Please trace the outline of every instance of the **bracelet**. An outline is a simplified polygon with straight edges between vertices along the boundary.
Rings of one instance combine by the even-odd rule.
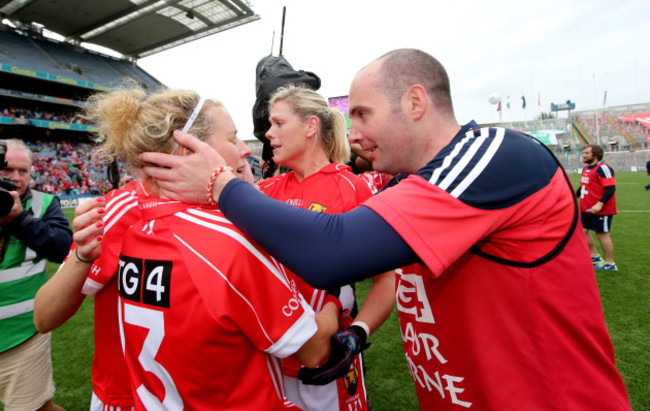
[[[214,199],[212,195],[213,187],[216,180],[220,173],[227,171],[233,171],[232,167],[226,166],[220,166],[215,169],[211,175],[208,184],[206,194],[207,201],[209,205],[215,205],[218,203]]]
[[[83,263],[91,264],[95,261],[93,260],[85,260],[81,258],[80,257],[78,253],[78,247],[75,247],[75,256],[77,260]]]
[[[351,325],[352,326],[358,326],[364,330],[366,334],[366,338],[368,338],[370,336],[370,332],[369,327],[365,322],[359,320],[355,320]]]

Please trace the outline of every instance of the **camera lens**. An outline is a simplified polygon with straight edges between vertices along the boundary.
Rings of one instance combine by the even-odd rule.
[[[14,200],[10,193],[4,189],[0,188],[0,217],[6,216],[11,210],[14,204]]]

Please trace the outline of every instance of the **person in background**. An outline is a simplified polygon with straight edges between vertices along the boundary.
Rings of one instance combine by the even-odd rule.
[[[594,270],[617,271],[618,269],[614,261],[614,246],[610,235],[613,216],[617,213],[615,192],[616,187],[614,171],[608,164],[603,161],[603,149],[597,145],[589,145],[582,149],[583,161],[586,165],[582,171],[580,186],[577,191],[577,195],[580,199],[581,222],[590,251]],[[605,259],[600,256],[590,231],[594,231],[603,250]]]
[[[460,126],[455,117],[447,71],[435,58],[417,49],[398,49],[379,57],[356,74],[350,89],[351,143],[358,143],[367,152],[375,170],[391,174],[408,174],[349,212],[334,215],[307,213],[269,198],[237,180],[231,173],[222,173],[209,189],[227,217],[285,265],[315,288],[360,280],[397,267],[396,296],[404,349],[422,409],[513,409],[630,410],[630,405],[623,380],[616,369],[613,347],[606,325],[585,237],[579,228],[579,208],[570,180],[550,151],[530,137],[510,129],[481,127],[473,121]],[[144,171],[156,179],[162,191],[173,198],[203,199],[211,170],[224,164],[217,154],[187,133],[177,132],[176,141],[196,153],[183,159],[154,152],[141,154],[141,160],[170,168],[146,167]]]
[[[261,191],[273,198],[304,209],[331,214],[344,212],[355,208],[372,195],[368,185],[343,164],[349,160],[350,150],[346,137],[345,119],[338,110],[328,107],[327,101],[318,93],[308,88],[290,85],[278,89],[269,100],[269,120],[271,125],[266,134],[272,149],[274,162],[291,170],[287,173],[270,178],[260,183]],[[358,356],[347,365],[344,376],[328,382],[322,379],[323,368],[316,373],[304,370],[300,372],[300,364],[289,358],[284,364],[284,378],[288,398],[304,410],[347,410],[351,403],[359,411],[367,409],[367,398],[362,354]],[[389,272],[374,278],[373,284],[358,314],[355,294],[353,285],[344,285],[328,292],[342,303],[342,315],[339,321],[341,329],[355,334],[360,339],[360,346],[364,346],[366,340],[390,315],[395,302],[394,287],[394,272]],[[313,288],[296,276],[290,276],[292,283],[309,302],[317,313],[327,298],[328,291]]]
[[[22,140],[12,139],[0,141],[6,147],[5,164],[0,171],[0,176],[7,181],[13,182],[15,189],[5,192],[1,197],[6,212],[0,218],[0,399],[6,410],[63,410],[52,401],[55,392],[52,371],[50,340],[50,333],[39,333],[33,324],[34,296],[47,279],[47,261],[58,263],[63,261],[72,242],[72,233],[68,220],[55,196],[30,189],[33,154]]]

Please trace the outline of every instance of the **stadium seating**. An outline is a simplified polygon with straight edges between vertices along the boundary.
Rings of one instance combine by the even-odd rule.
[[[105,166],[90,159],[95,143],[91,142],[91,132],[93,127],[76,117],[84,99],[93,93],[109,90],[124,83],[125,79],[132,79],[148,90],[155,91],[162,87],[161,83],[143,70],[134,62],[105,55],[66,43],[46,38],[36,33],[28,33],[0,24],[0,82],[0,138],[21,138],[34,150],[34,171],[32,184],[37,189],[60,195],[102,194],[113,187],[108,180]],[[123,175],[125,170],[120,166]]]
[[[39,141],[27,142],[34,154],[34,172],[32,180],[33,187],[41,191],[61,195],[71,195],[102,194],[113,187],[107,179],[105,167],[89,155],[93,151],[94,144],[83,142],[60,141],[56,142]],[[121,175],[125,174],[123,167],[121,167]]]
[[[56,75],[66,76],[82,80],[82,78],[73,73],[58,68],[53,61],[48,60],[46,56],[33,44],[29,38],[12,32],[4,31],[0,31],[0,62],[7,65],[35,71],[40,71]]]
[[[109,87],[114,87],[120,85],[125,77],[136,79],[141,84],[148,88],[157,89],[161,83],[136,66],[124,60],[120,60],[65,43],[61,43],[50,39],[42,38],[31,38],[12,31],[0,31],[0,62],[10,66],[62,76],[81,81],[94,83]]]
[[[489,124],[486,126],[501,126],[526,132],[533,135],[540,130],[556,130],[557,144],[547,144],[555,154],[568,172],[580,172],[583,166],[581,155],[581,147],[587,144],[599,144],[604,147],[606,159],[615,169],[627,171],[644,169],[645,163],[650,157],[650,129],[636,122],[622,121],[618,118],[628,114],[646,113],[650,112],[650,103],[610,107],[605,110],[592,110],[572,112],[568,117],[561,118]]]

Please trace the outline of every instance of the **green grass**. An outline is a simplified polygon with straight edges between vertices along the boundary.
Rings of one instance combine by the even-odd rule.
[[[392,410],[418,410],[419,408],[414,384],[407,366],[403,349],[397,312],[395,307],[390,317],[370,338],[371,345],[369,349],[365,351],[366,385],[370,405],[373,411]],[[357,295],[365,295],[370,287],[372,280],[365,280],[357,285]]]
[[[94,311],[93,298],[86,298],[76,314],[66,323],[52,333],[52,358],[54,370],[54,380],[57,385],[57,390],[53,401],[68,410],[88,410],[90,405],[90,399],[92,391],[91,374],[91,367],[94,350]],[[63,209],[71,222],[74,215],[74,209]],[[48,264],[50,274],[55,273],[59,265],[52,263]]]
[[[614,245],[614,254],[619,272],[596,272],[607,325],[614,345],[617,360],[616,365],[626,384],[633,411],[650,410],[650,322],[650,305],[648,301],[650,294],[650,269],[648,247],[650,243],[650,192],[643,187],[650,182],[650,178],[643,172],[621,172],[616,174],[617,185],[616,189],[617,205],[619,213],[613,220],[611,234]],[[574,185],[579,180],[579,176],[573,176]],[[596,242],[602,256],[602,250]]]
[[[620,172],[616,174],[619,215],[614,218],[611,235],[615,246],[615,256],[619,272],[597,272],[596,276],[599,286],[606,320],[615,348],[618,368],[626,384],[634,411],[650,410],[650,302],[650,278],[648,246],[650,242],[650,193],[643,188],[650,180],[645,173]],[[92,332],[93,310],[92,299],[87,299],[78,312],[69,322],[54,332],[52,345],[55,380],[58,388],[54,401],[69,410],[88,410],[91,392],[90,372],[93,350],[93,337]],[[405,362],[396,310],[390,318],[370,339],[372,346],[366,351],[367,387],[373,411],[412,410],[418,409],[414,386]],[[358,285],[359,295],[365,295],[371,282],[367,280]],[[579,176],[573,174],[572,179],[575,183],[579,180]],[[51,264],[52,273],[57,265]]]

